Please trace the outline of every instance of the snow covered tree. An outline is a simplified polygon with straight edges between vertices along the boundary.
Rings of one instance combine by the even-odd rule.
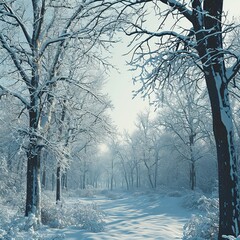
[[[129,148],[129,153],[132,164],[131,164],[133,167],[131,172],[132,172],[131,176],[132,182],[132,188],[134,183],[135,185],[135,187],[138,188],[141,186],[142,178],[144,177],[142,169],[143,167],[141,154],[142,154],[142,147],[140,143],[139,142],[139,129],[136,129],[131,135],[127,133],[125,135],[124,141],[125,141]]]
[[[146,95],[151,92],[155,92],[159,95],[164,87],[171,86],[173,80],[182,79],[175,73],[179,73],[179,69],[190,69],[194,65],[198,67],[205,81],[210,100],[213,123],[213,130],[216,144],[218,164],[219,194],[219,207],[220,211],[219,230],[219,239],[223,239],[222,234],[238,236],[240,227],[239,210],[239,200],[237,170],[236,162],[237,158],[235,149],[231,108],[229,98],[229,91],[228,86],[234,79],[240,67],[240,58],[238,54],[232,51],[224,42],[224,36],[230,32],[235,26],[224,21],[223,0],[218,0],[214,1],[208,0],[193,0],[189,1],[167,0],[153,1],[155,0],[142,0],[138,1],[117,1],[123,4],[125,10],[128,5],[136,12],[136,18],[133,18],[128,22],[129,26],[125,31],[127,35],[133,36],[132,44],[134,51],[134,55],[131,63],[134,69],[139,72],[140,77],[135,79],[135,81],[139,80],[143,85],[140,91]],[[171,27],[166,27],[171,23]],[[155,9],[155,15],[152,13]],[[181,75],[184,76],[184,70]]]
[[[209,123],[211,121],[210,110],[205,106],[209,104],[206,98],[206,91],[201,91],[202,87],[193,83],[192,85],[188,84],[187,73],[185,73],[185,79],[182,79],[182,87],[176,90],[174,88],[169,94],[165,94],[163,106],[159,110],[157,123],[162,126],[174,136],[173,148],[178,152],[179,157],[189,163],[189,174],[190,186],[193,191],[196,187],[197,182],[196,169],[197,162],[211,149],[203,146],[209,145],[209,139],[211,126]],[[210,126],[208,127],[206,123]]]
[[[48,130],[51,122],[55,101],[54,90],[59,82],[68,80],[73,83],[75,79],[68,79],[61,66],[68,51],[75,43],[78,49],[82,49],[82,57],[98,44],[98,49],[104,48],[108,40],[101,38],[106,31],[111,35],[108,27],[110,23],[111,14],[107,14],[108,5],[104,5],[101,1],[57,1],[59,2],[44,0],[24,0],[20,1],[0,1],[0,25],[1,31],[0,35],[1,55],[1,73],[0,96],[8,94],[17,98],[22,104],[23,108],[20,113],[21,116],[25,112],[28,116],[28,128],[22,131],[28,140],[28,144],[25,147],[27,155],[27,185],[26,208],[25,215],[28,216],[34,214],[40,223],[41,219],[40,196],[41,191],[40,178],[41,153],[43,148],[47,145],[45,134]]]
[[[11,202],[19,203],[25,188],[26,165],[25,158],[25,151],[23,148],[23,136],[18,132],[27,125],[26,119],[18,119],[18,110],[21,105],[14,97],[10,96],[5,96],[1,98],[0,105],[0,120],[1,124],[0,131],[0,164],[1,168],[0,179],[1,184],[0,191],[1,199],[7,199]],[[10,105],[12,106],[10,112],[9,109]]]
[[[161,144],[159,133],[153,127],[153,123],[150,118],[150,111],[145,112],[147,113],[142,113],[138,115],[138,117],[136,125],[137,126],[137,130],[134,137],[137,141],[136,142],[138,149],[138,154],[139,160],[141,160],[146,169],[147,173],[146,174],[150,185],[153,189],[157,187],[158,170],[159,160],[160,142]]]

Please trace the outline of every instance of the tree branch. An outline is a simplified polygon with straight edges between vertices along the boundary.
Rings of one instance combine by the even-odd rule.
[[[175,9],[177,10],[182,14],[192,23],[193,23],[194,19],[193,21],[192,11],[188,9],[187,9],[186,5],[188,4],[183,4],[178,1],[174,0],[159,0],[163,3],[172,7],[174,11]]]
[[[9,95],[8,94],[13,96],[19,99],[24,105],[28,110],[30,107],[31,107],[27,100],[19,94],[15,92],[13,92],[7,89],[1,85],[0,86],[0,91],[1,89],[0,94],[0,99],[1,97],[1,96],[5,95]]]
[[[17,24],[18,23],[22,30],[27,41],[30,46],[32,45],[32,40],[27,30],[27,29],[21,20],[9,5],[8,7],[8,4],[4,3],[2,4],[0,4],[0,5],[4,5],[3,6],[6,10],[7,11],[0,10],[0,13],[7,16],[12,18],[16,20]]]
[[[240,69],[240,56],[238,56],[237,60],[235,62],[232,67],[228,68],[227,71],[227,77],[228,83],[234,78],[239,71]]]
[[[13,61],[15,66],[18,70],[21,76],[28,86],[30,84],[30,80],[28,76],[26,74],[20,63],[20,61],[15,51],[10,47],[2,33],[0,33],[0,41],[4,49],[8,52],[11,57],[11,58]]]

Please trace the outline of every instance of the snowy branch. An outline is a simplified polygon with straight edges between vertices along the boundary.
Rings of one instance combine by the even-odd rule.
[[[227,77],[229,83],[236,75],[239,71],[240,69],[240,56],[238,56],[237,60],[235,62],[232,67],[228,68],[227,71]]]
[[[24,104],[27,109],[31,108],[30,107],[30,105],[26,99],[21,95],[15,92],[13,92],[0,85],[0,99],[1,97],[1,96],[5,95],[9,95],[13,96],[17,98]]]
[[[179,40],[181,41],[188,46],[193,47],[195,47],[195,42],[190,41],[189,37],[188,36],[184,36],[174,31],[170,31],[152,32],[142,28],[141,27],[134,24],[133,25],[134,27],[138,29],[138,30],[130,32],[131,33],[124,32],[129,36],[137,34],[145,34],[150,36],[150,37],[146,39],[149,40],[153,37],[159,37],[170,36],[174,37]]]
[[[28,76],[26,74],[20,63],[20,61],[15,51],[10,47],[2,33],[0,33],[0,41],[2,45],[3,48],[8,52],[12,59],[16,68],[17,68],[24,81],[25,81],[27,85],[30,84],[30,80]]]
[[[175,10],[177,10],[182,14],[192,23],[193,23],[192,11],[190,10],[186,7],[187,3],[183,4],[178,1],[174,0],[159,0],[162,2],[167,5],[171,6],[173,8],[173,12]]]
[[[7,3],[0,3],[0,7],[2,5],[6,11],[0,10],[0,14],[4,14],[2,15],[10,17],[16,20],[17,24],[19,24],[29,45],[31,46],[32,42],[32,40],[28,32],[26,27],[18,15],[14,11]],[[0,20],[3,21],[5,20]]]

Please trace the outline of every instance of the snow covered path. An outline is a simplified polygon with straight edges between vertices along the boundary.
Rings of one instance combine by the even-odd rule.
[[[66,239],[73,240],[81,239],[86,240],[132,240],[138,239],[141,240],[149,239],[160,240],[165,240],[182,239],[182,227],[190,217],[192,214],[182,207],[180,203],[181,199],[180,197],[160,196],[156,194],[142,195],[144,196],[133,194],[124,194],[116,199],[111,199],[101,196],[91,200],[97,204],[107,214],[105,231],[97,233],[92,233],[81,230],[71,229],[65,229],[64,232]],[[89,203],[89,200],[80,201],[84,203],[85,201]]]

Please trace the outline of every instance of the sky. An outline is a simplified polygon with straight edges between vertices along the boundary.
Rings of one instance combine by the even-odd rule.
[[[132,132],[135,127],[135,123],[138,113],[143,110],[149,106],[148,101],[143,99],[139,96],[138,96],[133,99],[133,95],[132,91],[137,89],[133,84],[132,80],[133,74],[129,69],[129,66],[127,66],[126,61],[130,58],[122,55],[127,52],[126,42],[116,44],[113,50],[113,54],[111,63],[119,69],[117,70],[112,69],[108,77],[108,81],[106,85],[105,90],[109,95],[115,108],[112,111],[111,115],[120,132],[122,132],[125,130]]]
[[[105,87],[105,92],[109,94],[111,100],[114,106],[111,116],[114,122],[117,126],[119,131],[122,132],[126,130],[130,133],[134,131],[135,127],[135,123],[137,119],[137,114],[142,111],[142,112],[149,107],[148,100],[149,99],[143,100],[139,95],[133,99],[132,91],[138,89],[133,85],[132,78],[134,73],[129,70],[129,66],[127,66],[126,61],[130,59],[130,56],[122,56],[128,52],[127,46],[129,40],[124,39],[122,43],[118,43],[114,46],[111,63],[117,67],[119,71],[115,70],[111,70],[107,79],[108,81]],[[224,0],[225,5],[224,6],[225,11],[228,11],[229,15],[229,20],[234,16],[239,15],[240,0]]]

